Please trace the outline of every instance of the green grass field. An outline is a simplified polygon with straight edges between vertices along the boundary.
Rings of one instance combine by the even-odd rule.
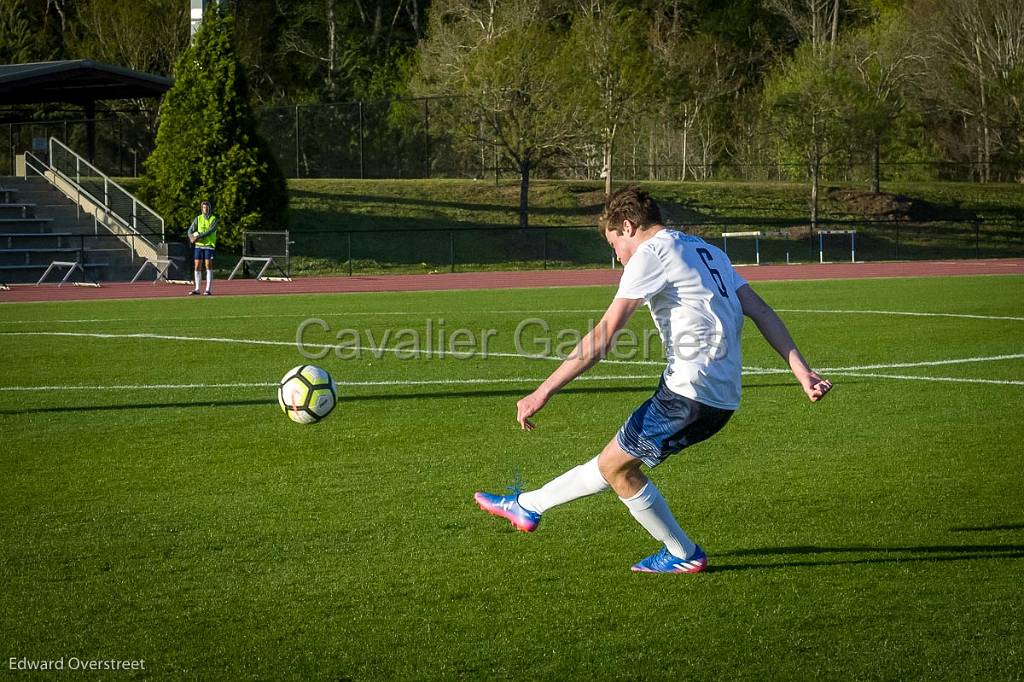
[[[0,384],[0,535],[0,650],[6,668],[13,659],[146,659],[143,677],[209,679],[890,679],[1019,679],[1024,666],[1024,424],[1024,279],[1013,277],[762,283],[756,287],[784,316],[808,357],[838,384],[828,400],[812,406],[780,365],[751,326],[744,338],[744,406],[720,435],[672,458],[652,474],[682,524],[710,555],[710,570],[697,576],[638,576],[627,569],[657,547],[610,492],[550,511],[536,534],[526,535],[475,508],[471,493],[521,483],[530,488],[593,456],[657,383],[657,360],[601,364],[549,404],[531,434],[514,423],[515,401],[555,367],[555,361],[519,358],[512,331],[523,318],[544,318],[552,329],[584,329],[609,301],[611,288],[120,301],[0,306],[0,352],[6,370]],[[304,361],[293,342],[304,318],[321,318],[332,328],[307,334],[306,343],[330,343],[338,329],[358,329],[367,346],[398,343],[400,329],[491,330],[490,357],[399,359],[392,351],[318,360],[339,381],[343,402],[327,420],[311,427],[292,424],[275,405],[273,382],[289,368]],[[630,324],[640,334],[652,324],[645,313]]]

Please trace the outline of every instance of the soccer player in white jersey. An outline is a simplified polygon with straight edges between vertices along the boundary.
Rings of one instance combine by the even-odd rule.
[[[782,356],[811,402],[820,400],[833,386],[809,367],[780,318],[739,275],[721,250],[703,240],[663,227],[659,207],[646,191],[630,186],[611,195],[599,219],[599,228],[624,267],[617,294],[600,321],[562,363],[534,392],[517,402],[517,420],[525,431],[535,428],[530,420],[557,392],[596,363],[612,348],[615,335],[641,305],[648,305],[661,337],[668,362],[655,395],[638,407],[598,456],[564,473],[537,490],[502,496],[477,491],[474,499],[483,510],[509,520],[519,531],[533,532],[549,508],[612,488],[637,521],[664,547],[632,566],[633,571],[659,573],[696,573],[707,567],[707,555],[680,527],[657,487],[641,470],[641,464],[653,469],[671,455],[718,433],[739,406],[741,389],[741,332],[744,316],[749,317],[772,347]]]

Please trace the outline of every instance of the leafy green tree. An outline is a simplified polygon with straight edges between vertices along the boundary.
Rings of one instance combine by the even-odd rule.
[[[646,17],[639,11],[619,5],[615,0],[582,0],[574,16],[570,36],[571,53],[578,57],[567,65],[576,81],[580,83],[581,109],[602,150],[602,169],[605,179],[605,195],[611,195],[614,148],[622,124],[629,118],[641,113],[653,97],[654,74],[652,56],[647,42],[649,25]]]
[[[872,192],[880,192],[880,166],[881,148],[900,128],[895,124],[905,108],[908,91],[916,88],[926,69],[926,62],[918,33],[910,28],[905,12],[890,11],[882,14],[876,22],[851,34],[842,44],[839,50],[842,57],[867,96],[862,101],[863,106],[862,117],[864,135],[860,142],[870,151],[872,162]]]
[[[580,136],[579,98],[572,94],[576,87],[564,65],[574,58],[565,41],[565,17],[556,3],[549,0],[524,0],[504,3],[475,0],[438,0],[431,6],[427,37],[420,45],[420,68],[413,88],[421,95],[458,95],[452,119],[460,126],[460,134],[484,144],[494,143],[506,159],[512,160],[520,176],[519,226],[528,226],[528,196],[531,173],[539,166],[562,153]]]
[[[131,2],[116,0],[80,0],[74,4],[65,38],[68,56],[85,58],[116,65],[139,71],[167,76],[171,75],[174,65],[189,43],[189,17],[187,4],[177,0],[138,0]],[[157,110],[159,99],[147,97],[118,100],[117,105],[109,107],[111,115],[124,123],[117,132],[117,139],[108,139],[107,144],[123,145],[136,152],[151,149],[157,130]],[[101,139],[114,133],[112,126],[100,126],[97,132]]]
[[[783,146],[803,163],[811,179],[810,216],[813,230],[818,220],[818,196],[823,162],[829,157],[846,151],[863,132],[867,125],[865,112],[872,112],[867,93],[835,57],[831,50],[815,50],[813,45],[805,44],[765,83],[763,103],[770,126]]]
[[[203,199],[210,199],[219,218],[218,243],[230,246],[239,245],[244,230],[278,228],[286,224],[287,192],[283,175],[262,139],[256,134],[244,76],[235,56],[233,44],[233,23],[230,16],[214,7],[209,10],[192,44],[182,55],[175,68],[175,84],[167,94],[161,107],[156,149],[146,162],[146,171],[141,187],[143,195],[165,218],[173,229],[184,231],[190,223]]]
[[[1007,146],[1011,162],[1015,164],[1018,170],[1014,178],[1016,182],[1024,184],[1024,63],[1020,63],[1008,70],[1005,79],[1001,82],[1002,91],[997,93],[1008,103],[1007,132],[1008,141]]]
[[[416,0],[381,0],[372,3],[335,0],[276,0],[272,2],[244,2],[240,0],[221,0],[234,8],[239,39],[239,57],[251,76],[254,100],[261,103],[303,103],[385,99],[399,95],[406,82],[405,64],[424,32],[424,7]]]
[[[690,35],[683,28],[659,34],[654,41],[656,61],[663,83],[657,98],[660,112],[681,134],[682,150],[680,179],[686,179],[689,172],[696,179],[707,179],[718,156],[725,148],[731,110],[735,107],[734,96],[740,86],[742,69],[737,53],[726,44],[705,34]],[[688,169],[693,147],[698,147],[699,162],[697,171]]]
[[[984,183],[992,179],[993,169],[1005,168],[1007,174],[1019,175],[1020,142],[1022,134],[1020,75],[1024,62],[1024,0],[918,0],[911,5],[911,16],[917,30],[925,36],[929,68],[925,82],[932,110],[943,113],[948,122],[947,128],[933,131],[938,135],[945,133],[951,144],[947,145],[951,155],[974,160],[980,178]]]
[[[136,0],[130,3],[117,0],[82,0],[76,4],[71,30],[66,38],[69,52],[78,57],[91,59],[154,74],[169,75],[178,58],[188,45],[189,37],[188,5],[178,0]],[[145,100],[138,100],[136,106],[145,107]]]

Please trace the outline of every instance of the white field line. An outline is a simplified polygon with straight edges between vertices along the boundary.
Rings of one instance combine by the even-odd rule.
[[[945,377],[907,375],[900,375],[876,373],[854,372],[834,372],[837,376],[864,377],[900,380],[911,380],[935,382],[967,383],[976,384],[1009,385],[1015,385],[1024,386],[1024,381],[1016,380],[1002,380],[971,378]]]
[[[281,347],[294,347],[296,342],[255,339],[245,339],[140,333],[116,334],[110,333],[24,331],[26,332],[0,332],[0,336],[37,336],[78,337],[108,339],[139,339],[236,344]],[[937,366],[958,364],[1012,360],[1024,358],[1024,354],[1006,354],[991,356],[977,356],[943,360],[822,368],[818,371],[834,373],[860,371],[872,369],[888,369]],[[407,348],[379,347],[345,347],[345,350],[381,355],[388,353],[409,353],[422,356],[442,357],[436,348],[430,351]],[[494,357],[554,361],[563,361],[562,357],[488,351],[485,357]],[[665,361],[603,359],[602,364],[615,364],[661,366]],[[743,371],[748,374],[786,374],[790,370],[779,368],[743,367]],[[338,344],[322,344],[304,343],[303,347],[308,349],[329,350],[336,348]],[[484,357],[484,353],[453,353],[446,350],[444,355],[459,356],[465,359],[476,357]]]
[[[202,320],[221,320],[283,318],[325,319],[338,318],[393,316],[423,316],[427,319],[438,320],[448,316],[457,317],[468,314],[520,314],[535,317],[545,314],[575,314],[579,313],[596,314],[604,313],[604,309],[551,309],[549,310],[505,310],[483,311],[444,311],[432,312],[410,311],[375,311],[353,312],[342,310],[331,313],[287,313],[228,315],[203,315]],[[154,318],[123,317],[117,318],[42,319],[38,320],[0,320],[0,324],[45,324],[49,323],[62,324],[118,322],[153,322]],[[197,321],[195,316],[181,317],[161,316],[154,321]]]
[[[602,314],[604,309],[549,309],[545,310],[444,311],[427,312],[413,311],[375,311],[357,312],[341,311],[317,314],[293,313],[253,314],[241,315],[204,315],[202,319],[207,320],[257,319],[268,318],[320,318],[327,319],[341,317],[416,316],[424,316],[432,319],[478,313],[499,315],[510,314],[536,316],[547,314]],[[1024,317],[906,311],[776,308],[776,312],[816,314],[851,314],[952,318],[1001,321],[1024,321]],[[58,324],[118,322],[153,322],[152,318],[83,318],[79,319],[25,320],[0,320],[0,325],[33,324],[53,323]],[[160,317],[159,321],[193,321],[197,318],[190,317]]]
[[[854,314],[923,317],[930,317],[953,318],[980,320],[1019,321],[1024,321],[1024,317],[1012,316],[996,316],[971,314],[938,313],[903,311],[865,310],[841,310],[819,309],[797,309],[775,308],[776,312],[819,314]]]
[[[986,362],[993,362],[1009,360],[1024,359],[1024,354],[1006,354],[1008,355],[982,356],[942,360],[901,363],[894,363],[831,368],[826,367],[816,371],[833,373],[879,369],[889,369],[923,367]]]
[[[288,313],[232,315],[203,315],[201,319],[206,320],[222,320],[276,318],[320,318],[380,316],[396,316],[419,315],[423,313],[385,311],[381,312],[352,313],[343,311],[326,314],[312,314]],[[0,320],[0,324],[32,324],[57,323],[62,324],[85,323],[128,322],[196,321],[198,319],[192,316],[184,317],[161,316],[157,318],[96,318],[33,320]]]
[[[123,334],[111,333],[20,331],[13,332],[0,332],[0,337],[15,336],[79,337],[105,339],[142,339],[176,341],[201,341],[209,343],[217,343],[282,347],[296,347],[295,341],[281,341],[257,339],[241,339],[221,337],[206,337],[144,333],[127,333]],[[358,347],[344,346],[344,352],[368,353],[378,357],[390,353],[404,353],[439,358],[450,356],[466,359],[481,357],[512,358],[553,361],[562,361],[561,357],[489,351],[485,354],[480,352],[467,353],[459,351],[454,353],[445,348],[442,356],[440,349],[422,350],[407,348],[383,347]],[[662,366],[665,361],[604,359],[603,364]],[[303,348],[311,350],[334,350],[339,344],[302,343]],[[774,370],[762,370],[758,368],[749,368],[753,371],[774,372]]]
[[[134,384],[112,385],[51,385],[29,386],[0,386],[0,392],[50,391],[93,390],[97,391],[116,390],[166,390],[240,388],[262,388],[276,386],[276,383],[260,382],[236,382],[234,383],[196,383],[174,384]]]
[[[97,391],[171,390],[238,388],[271,388],[277,386],[277,382],[238,382],[234,383],[142,384],[110,385],[59,385],[37,386],[0,386],[0,392],[45,392],[82,390]],[[358,381],[336,382],[339,387],[442,386],[521,384],[530,385],[539,384],[543,378],[512,377],[508,378],[493,378],[414,380]],[[1024,381],[921,376],[855,372],[839,372],[838,376],[878,378],[886,379],[996,385],[1024,385]],[[574,381],[630,381],[635,380],[652,381],[653,377],[649,375],[617,375],[613,376],[583,375]]]
[[[277,382],[238,382],[228,383],[147,384],[103,385],[60,385],[38,386],[0,386],[0,392],[94,390],[98,391],[109,390],[177,390],[233,388],[268,388],[278,386]],[[510,377],[506,378],[485,378],[418,380],[339,381],[335,382],[337,386],[346,387],[409,386],[444,386],[510,384],[540,384],[545,378]],[[651,375],[583,375],[575,381],[620,381],[643,380],[649,382],[657,378]]]

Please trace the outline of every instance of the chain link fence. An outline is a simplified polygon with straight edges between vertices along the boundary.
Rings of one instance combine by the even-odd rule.
[[[620,267],[613,262],[613,252],[594,226],[532,227],[533,228],[309,230],[288,232],[286,268],[291,276],[348,275],[596,268]],[[1021,220],[958,222],[820,221],[817,232],[796,221],[753,219],[685,226],[686,231],[724,248],[735,265],[833,262],[928,259],[958,259],[1024,257],[1024,224]],[[95,234],[63,234],[53,233],[0,235],[0,271],[8,282],[35,281],[53,259],[79,261],[97,279],[129,280],[142,263],[125,239],[99,231]],[[169,251],[177,258],[173,277],[189,279],[192,267],[191,246],[183,240],[170,245]],[[242,254],[219,250],[215,263],[219,277],[226,277],[235,267]],[[284,246],[278,241],[251,249],[249,255],[274,255]],[[761,237],[729,237],[726,242],[722,233],[751,232],[761,232]],[[845,232],[855,230],[854,242]]]
[[[363,275],[373,274],[617,267],[612,251],[594,226],[550,226],[533,228],[306,230],[290,232],[290,263],[293,276],[334,274]],[[743,219],[684,226],[686,231],[725,248],[734,263],[744,265],[758,263],[767,264],[929,259],[954,259],[1024,257],[1024,218],[1002,220],[952,221],[897,221],[821,220],[815,229],[801,220]],[[757,242],[752,238],[723,238],[723,233],[754,231],[762,233]]]
[[[26,121],[0,124],[0,174],[14,175],[15,156],[29,150],[46,161],[49,137],[54,137],[83,156],[89,155],[90,128],[95,142],[92,162],[108,175],[118,177],[134,177],[142,174],[144,161],[154,149],[156,134],[156,123],[153,116],[141,113],[123,115],[114,115],[89,119],[67,119],[44,121]]]
[[[519,173],[503,156],[483,121],[471,118],[456,96],[390,100],[262,107],[255,111],[258,132],[265,138],[275,158],[288,178],[514,178]],[[621,128],[612,169],[616,181],[681,180],[806,181],[807,165],[780,160],[773,151],[763,148],[765,137],[751,131],[745,141],[733,140],[743,153],[726,155],[724,140],[685,134],[659,120],[635,119]],[[155,142],[156,122],[154,114],[136,113],[86,119],[0,123],[0,130],[0,169],[13,168],[14,157],[52,135],[87,157],[90,128],[95,131],[94,163],[111,176],[138,176]],[[983,166],[978,162],[923,161],[883,162],[879,164],[880,181],[979,181]],[[599,180],[603,171],[601,150],[594,144],[583,141],[533,172],[536,178]],[[876,168],[869,158],[845,157],[826,161],[822,170],[822,182],[869,184]],[[989,166],[992,181],[1019,182],[1022,171],[1019,163],[1004,162]]]
[[[688,233],[695,234],[725,249],[735,264],[761,264],[901,260],[999,258],[1024,257],[1024,217],[998,220],[946,221],[868,220],[819,220],[815,230],[805,222],[768,219],[731,220],[727,222],[710,222],[685,227]],[[745,237],[723,239],[723,233],[760,232],[759,238]]]
[[[291,231],[291,271],[294,276],[333,274],[431,273],[466,271],[550,269],[612,267],[612,251],[593,227],[566,226],[562,227],[508,228],[321,231]]]

